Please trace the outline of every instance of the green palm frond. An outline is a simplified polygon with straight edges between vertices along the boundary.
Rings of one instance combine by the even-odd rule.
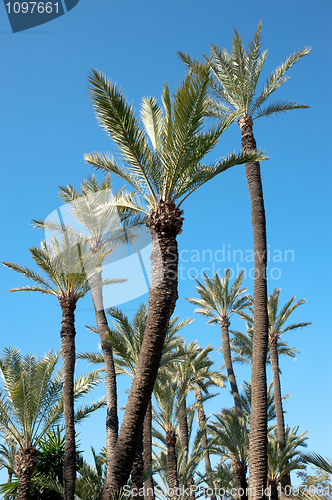
[[[332,474],[332,461],[326,458],[325,458],[321,455],[314,452],[301,452],[301,459],[303,463],[312,465],[316,467],[318,467],[324,471],[330,474]]]
[[[254,119],[262,117],[267,117],[273,114],[284,113],[290,110],[297,109],[302,109],[309,108],[309,106],[303,104],[290,101],[279,101],[272,103],[268,104],[265,108],[258,108],[254,115]]]

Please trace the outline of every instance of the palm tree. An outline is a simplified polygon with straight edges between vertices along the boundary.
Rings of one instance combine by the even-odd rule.
[[[272,294],[268,297],[267,306],[268,310],[269,344],[270,361],[273,375],[274,399],[276,413],[277,427],[277,431],[279,442],[279,453],[282,454],[285,444],[285,430],[284,415],[282,403],[280,376],[279,361],[280,347],[284,352],[293,357],[293,350],[289,350],[288,346],[281,342],[280,338],[283,333],[307,326],[311,324],[310,322],[303,322],[292,324],[288,326],[284,326],[289,317],[295,309],[306,302],[304,298],[296,302],[294,295],[278,313],[279,300],[281,289],[275,288]],[[290,485],[290,477],[283,474],[282,484],[283,490],[287,484]],[[242,315],[247,322],[252,325],[254,321],[253,317],[243,312]]]
[[[216,421],[212,422],[209,427],[210,433],[215,438],[215,443],[219,449],[219,453],[231,460],[236,488],[240,488],[238,495],[243,500],[247,500],[247,482],[246,478],[247,468],[247,463],[249,451],[249,443],[247,429],[247,420],[243,416],[239,417],[234,409],[224,409],[216,415]]]
[[[268,484],[271,488],[270,500],[278,500],[278,487],[279,483],[282,484],[282,479],[290,474],[291,471],[305,468],[303,464],[300,451],[297,449],[300,447],[307,446],[305,442],[308,438],[304,437],[307,432],[298,435],[298,426],[291,429],[287,426],[285,430],[285,445],[281,453],[280,448],[278,434],[275,428],[268,435]],[[291,493],[291,491],[286,491],[284,496],[281,490],[281,498],[287,498]]]
[[[109,471],[112,461],[112,457],[118,434],[117,395],[116,379],[112,348],[108,341],[109,327],[104,308],[103,289],[100,285],[102,283],[103,261],[106,257],[118,244],[131,242],[135,236],[132,231],[133,227],[142,223],[142,217],[127,210],[114,209],[113,213],[102,213],[99,209],[113,198],[117,199],[122,194],[123,190],[113,195],[111,187],[111,179],[109,175],[99,183],[93,174],[92,176],[80,184],[80,193],[70,184],[65,187],[60,186],[60,198],[65,201],[81,228],[87,235],[89,242],[89,250],[94,258],[99,257],[97,270],[94,269],[90,281],[91,294],[94,306],[97,326],[100,338],[104,361],[107,408],[106,429],[107,471]],[[41,224],[44,228],[47,221]],[[39,225],[40,221],[35,221]]]
[[[63,478],[64,484],[64,500],[74,500],[76,469],[74,410],[74,381],[75,359],[75,312],[77,301],[86,295],[89,289],[89,285],[85,268],[96,269],[94,262],[87,254],[88,242],[86,238],[78,237],[71,228],[67,227],[62,233],[60,241],[53,236],[49,243],[43,241],[40,248],[33,247],[29,250],[37,266],[45,273],[46,278],[29,268],[16,263],[2,262],[5,266],[16,271],[36,284],[15,288],[10,288],[9,292],[24,291],[40,292],[45,295],[52,295],[56,297],[62,309],[61,338],[61,350],[63,362],[64,374],[63,390],[64,400],[65,435],[66,441]],[[106,280],[101,284],[107,284],[117,282],[117,280]]]
[[[208,393],[211,387],[224,387],[225,376],[218,372],[211,369],[213,363],[209,356],[213,349],[211,345],[203,349],[195,342],[190,343],[187,348],[186,342],[180,348],[180,357],[185,353],[184,360],[179,364],[175,362],[173,370],[175,375],[180,382],[180,387],[186,387],[186,395],[190,391],[195,392],[196,403],[197,419],[201,435],[201,440],[205,465],[207,485],[213,492],[214,488],[211,478],[211,474],[212,470],[206,428],[206,419],[204,411],[203,402],[216,395]],[[181,409],[182,416],[179,423],[179,431],[181,446],[183,453],[183,468],[186,468],[186,457],[189,457],[189,437],[187,421],[187,410],[184,398]],[[210,499],[215,500],[215,494],[213,493]]]
[[[241,288],[244,272],[241,272],[234,281],[233,285],[229,289],[230,269],[227,269],[221,280],[217,272],[211,281],[204,272],[204,284],[196,280],[198,284],[196,289],[200,297],[199,299],[191,298],[187,298],[187,300],[197,306],[196,312],[206,317],[210,318],[207,324],[214,324],[219,322],[222,330],[222,350],[236,410],[238,416],[242,417],[242,411],[240,398],[235,376],[233,369],[231,356],[229,334],[230,318],[234,313],[238,313],[250,305],[247,295],[242,295],[246,292],[246,288]]]
[[[178,296],[178,259],[177,236],[182,230],[183,216],[181,206],[186,198],[213,177],[234,165],[248,160],[246,153],[219,160],[209,167],[200,162],[216,144],[221,134],[234,118],[229,118],[210,130],[202,132],[202,127],[207,108],[208,67],[202,65],[196,75],[187,75],[175,94],[173,105],[167,84],[164,88],[162,98],[164,110],[159,106],[154,98],[144,98],[141,113],[144,129],[137,119],[132,107],[126,101],[121,91],[116,84],[94,69],[89,76],[90,94],[99,122],[114,141],[126,166],[118,165],[113,158],[99,153],[87,154],[85,158],[87,162],[103,172],[116,174],[133,187],[141,196],[141,202],[134,203],[125,196],[117,204],[146,213],[146,225],[152,236],[151,277],[147,325],[134,381],[132,385],[123,421],[115,449],[110,483],[105,489],[104,499],[108,497],[111,490],[117,490],[127,483],[144,418],[156,378],[168,325]],[[256,153],[249,153],[252,160]]]
[[[110,335],[107,341],[111,346],[115,355],[114,360],[117,374],[126,374],[133,382],[136,372],[136,368],[142,346],[148,316],[146,304],[142,303],[131,321],[119,308],[110,308],[106,311],[113,319],[114,328],[110,330]],[[159,368],[159,374],[162,369],[167,367],[171,361],[178,361],[183,358],[182,350],[179,350],[182,340],[178,333],[182,328],[190,324],[193,320],[190,318],[179,321],[179,316],[173,316],[170,320],[166,336]],[[145,497],[149,499],[154,499],[154,489],[152,477],[152,439],[151,435],[152,415],[152,404],[150,400],[147,408],[144,420],[142,437],[143,441],[143,460],[145,480]],[[103,353],[96,353],[86,352],[78,355],[78,359],[85,359],[94,364],[103,364],[104,360]],[[136,481],[143,481],[143,474],[137,473],[136,468],[143,472],[141,466],[142,450],[140,442],[138,455],[135,461],[132,473]]]
[[[256,151],[256,143],[253,131],[253,120],[262,117],[308,107],[300,103],[285,101],[267,102],[270,96],[289,78],[286,73],[295,63],[310,52],[310,48],[306,48],[293,54],[268,77],[261,91],[257,89],[258,82],[268,51],[262,52],[261,45],[261,21],[246,51],[237,30],[232,41],[232,52],[228,53],[215,45],[211,45],[212,58],[210,87],[212,91],[212,96],[208,115],[222,120],[227,115],[237,115],[241,134],[241,143],[244,152]],[[267,256],[265,211],[259,161],[245,163],[245,170],[250,197],[255,259],[254,264],[255,271],[254,282],[254,303],[255,315],[252,378],[253,389],[252,420],[250,443],[250,465],[251,489],[255,491],[254,498],[261,498],[266,483],[267,473],[267,440],[266,431],[267,427],[266,404],[266,358],[268,346],[268,328],[266,272]],[[197,62],[185,54],[179,53],[180,56],[189,67],[197,70]]]
[[[38,460],[38,446],[48,431],[58,423],[63,416],[64,410],[64,398],[62,394],[64,382],[64,374],[62,369],[54,373],[60,354],[51,351],[45,354],[41,359],[32,355],[22,356],[16,348],[6,348],[0,361],[0,370],[3,381],[3,387],[0,392],[0,433],[8,444],[16,448],[14,468],[9,464],[10,470],[15,472],[19,479],[16,498],[21,500],[29,498],[31,477],[37,466]],[[82,375],[74,381],[73,398],[76,399],[89,392],[102,380],[98,370],[87,375]],[[80,421],[96,409],[104,405],[104,400],[79,408],[74,416],[74,421]]]

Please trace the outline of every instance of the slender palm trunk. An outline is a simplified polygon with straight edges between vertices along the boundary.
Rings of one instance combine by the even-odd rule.
[[[37,466],[38,460],[38,454],[34,446],[30,445],[28,447],[19,450],[17,454],[15,462],[16,470],[18,474],[19,482],[16,496],[14,497],[18,500],[30,500],[31,477]]]
[[[74,382],[75,360],[75,318],[74,313],[76,306],[76,300],[70,297],[64,297],[59,300],[62,310],[61,346],[62,354],[64,378],[63,385],[64,414],[65,426],[65,449],[63,471],[64,500],[74,500],[75,492],[76,468],[75,426],[74,419]]]
[[[189,436],[187,416],[186,398],[181,405],[180,410],[179,433],[180,439],[181,449],[184,454],[183,460],[182,471],[183,472],[186,466],[188,461],[189,449]]]
[[[104,358],[105,374],[106,395],[107,405],[106,428],[106,449],[107,453],[106,470],[106,482],[108,482],[113,456],[113,451],[117,440],[118,434],[117,396],[117,391],[116,376],[112,348],[107,338],[109,331],[108,322],[104,310],[103,295],[103,291],[100,285],[102,281],[102,272],[100,271],[93,276],[90,280],[90,286],[95,312],[96,320],[98,331],[101,341],[101,346]]]
[[[176,301],[178,297],[177,289],[178,285],[178,251],[176,237],[181,231],[182,222],[181,211],[175,208],[173,204],[160,202],[158,206],[148,217],[147,226],[152,235],[151,274],[151,280],[147,324],[134,378],[129,396],[123,421],[114,451],[114,458],[111,470],[110,483],[104,490],[103,500],[110,497],[111,491],[118,490],[125,485],[129,476],[142,427],[147,407],[150,400],[160,363],[164,343],[170,318],[174,310]]]
[[[177,459],[175,449],[176,441],[176,437],[174,429],[166,431],[167,460],[167,479],[169,492],[169,496],[170,500],[178,500],[180,496],[179,493],[179,480],[177,470]]]
[[[212,489],[213,493],[211,496],[211,500],[216,500],[216,497],[214,493],[214,485],[211,476],[212,469],[211,464],[210,457],[208,449],[208,442],[207,437],[206,430],[204,430],[202,436],[202,445],[204,453],[204,458],[205,468],[207,479],[208,488]],[[202,430],[206,420],[203,406],[202,401],[202,394],[200,390],[196,390],[195,395],[196,399],[199,404],[197,408],[197,419],[200,430]]]
[[[232,468],[235,476],[234,477],[235,488],[238,489],[237,493],[238,497],[242,500],[247,500],[248,498],[247,494],[248,486],[246,476],[247,470],[247,466],[244,464],[233,458],[232,463]]]
[[[228,376],[231,388],[231,392],[234,399],[234,402],[237,415],[239,418],[243,416],[243,414],[241,402],[232,363],[230,345],[229,337],[229,333],[228,329],[230,325],[230,323],[227,316],[223,316],[220,324],[222,331],[222,345],[223,355]]]
[[[253,162],[245,164],[245,170],[250,197],[255,259],[254,264],[255,269],[254,284],[254,323],[252,369],[252,394],[249,441],[250,496],[252,500],[259,500],[264,497],[264,491],[266,487],[268,467],[267,462],[267,396],[266,373],[266,360],[268,344],[267,284],[266,279],[267,248],[266,239],[266,227],[265,212],[259,162]],[[240,118],[239,123],[241,131],[241,140],[243,152],[256,151],[256,144],[253,133],[253,124],[251,116],[245,115]]]
[[[277,348],[277,343],[278,337],[270,333],[269,341],[271,366],[273,375],[274,397],[277,425],[277,432],[279,447],[279,454],[281,454],[285,447],[285,431],[284,416],[282,402],[281,389],[279,371],[279,364]],[[285,486],[291,486],[290,474],[286,474],[281,477],[281,497],[284,498],[285,496],[284,492],[285,490]]]
[[[144,488],[145,493],[144,494],[145,500],[155,500],[154,488],[152,474],[152,408],[151,397],[150,399],[144,420],[143,427],[143,452],[144,470],[144,474],[146,478],[144,485],[145,489]]]

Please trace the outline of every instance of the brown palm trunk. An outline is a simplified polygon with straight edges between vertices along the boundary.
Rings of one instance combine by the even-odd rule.
[[[189,449],[189,435],[187,417],[186,398],[181,405],[180,410],[179,433],[180,439],[181,449],[184,455],[183,458],[182,473],[185,469],[188,461]]]
[[[204,430],[202,436],[202,445],[204,453],[205,471],[206,471],[207,481],[208,486],[213,492],[211,496],[211,500],[216,500],[216,495],[214,494],[214,485],[211,476],[212,469],[211,464],[210,457],[208,449],[208,442],[207,437],[206,430]],[[200,430],[202,430],[206,420],[203,406],[202,401],[202,394],[199,389],[195,394],[196,399],[199,404],[197,408],[197,419]]]
[[[247,494],[248,488],[247,480],[246,478],[247,468],[246,464],[243,464],[237,460],[233,459],[232,460],[232,468],[235,475],[234,478],[235,488],[238,489],[237,494],[238,498],[242,500],[247,500],[248,498]]]
[[[179,480],[177,470],[177,459],[175,449],[176,441],[176,437],[175,432],[173,429],[166,432],[167,459],[167,480],[169,492],[169,496],[170,500],[178,500],[180,496],[179,493]]]
[[[142,427],[147,407],[150,400],[160,363],[165,338],[170,318],[174,310],[176,301],[178,297],[177,289],[178,285],[178,251],[176,237],[181,232],[182,222],[181,211],[175,208],[173,204],[160,202],[158,206],[148,217],[147,226],[152,235],[151,274],[151,280],[147,324],[134,378],[128,400],[124,417],[114,451],[114,458],[111,469],[110,482],[104,489],[102,500],[110,499],[111,491],[118,490],[125,485],[129,476]]]
[[[76,306],[76,299],[69,297],[64,297],[59,300],[62,310],[61,346],[62,354],[64,379],[63,384],[64,417],[65,423],[65,447],[63,473],[64,500],[74,500],[75,492],[76,468],[75,424],[74,421],[74,382],[75,360],[75,318],[74,313]]]
[[[144,498],[143,485],[144,470],[143,453],[143,437],[141,434],[141,438],[138,447],[137,451],[136,456],[133,463],[131,477],[131,486],[132,490],[131,499],[134,500],[139,500]]]
[[[19,450],[16,457],[15,464],[15,468],[18,474],[19,482],[16,496],[14,497],[18,500],[30,500],[31,477],[37,466],[38,460],[38,454],[34,446],[30,445],[28,447]]]
[[[274,397],[277,425],[277,432],[279,447],[279,454],[281,454],[285,447],[285,430],[284,417],[282,403],[281,389],[279,371],[279,364],[277,348],[277,343],[278,337],[271,332],[269,338],[270,356],[271,366],[273,375]],[[285,496],[285,486],[291,486],[290,474],[286,474],[281,477],[281,497],[284,498]]]
[[[143,452],[144,470],[144,474],[146,478],[144,485],[144,494],[145,500],[155,500],[154,488],[152,474],[152,412],[152,408],[151,397],[150,399],[144,420],[143,427]]]
[[[112,348],[107,337],[109,330],[108,322],[104,311],[103,294],[102,288],[100,284],[102,281],[102,272],[97,272],[90,280],[90,286],[95,312],[96,320],[98,331],[101,341],[101,346],[104,358],[105,374],[106,395],[107,405],[106,428],[106,449],[107,453],[106,470],[106,482],[108,482],[113,456],[113,451],[117,440],[118,434],[117,396],[116,374],[115,369]]]
[[[252,366],[252,394],[249,443],[250,496],[252,500],[259,500],[264,497],[264,491],[266,487],[268,467],[267,462],[267,396],[266,373],[266,360],[268,345],[267,283],[266,278],[267,251],[266,236],[266,225],[264,203],[259,162],[253,162],[245,164],[245,169],[250,198],[255,260],[254,261],[255,272],[254,281],[254,324]],[[239,119],[243,152],[256,151],[256,144],[253,133],[253,122],[251,116],[245,115]]]
[[[228,376],[231,388],[231,392],[234,399],[234,402],[237,415],[239,418],[243,416],[243,414],[241,402],[232,363],[230,345],[229,337],[229,333],[228,329],[230,325],[230,323],[227,316],[223,316],[220,324],[222,331],[222,345],[223,355]]]

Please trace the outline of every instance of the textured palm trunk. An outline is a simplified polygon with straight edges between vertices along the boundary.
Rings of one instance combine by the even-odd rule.
[[[179,432],[181,448],[182,452],[184,453],[182,469],[182,473],[185,469],[188,461],[189,449],[189,433],[188,428],[187,413],[186,400],[185,398],[182,404],[181,403],[180,411]]]
[[[202,445],[204,453],[204,461],[208,487],[214,492],[214,485],[211,476],[212,469],[211,464],[210,457],[208,449],[208,442],[207,437],[206,430],[204,430],[202,436]],[[197,419],[200,430],[202,430],[206,420],[203,406],[202,401],[202,394],[199,389],[195,394],[196,399],[199,404],[197,408]],[[215,494],[213,493],[210,498],[212,500],[216,500]]]
[[[64,297],[59,300],[62,310],[61,345],[64,378],[63,385],[64,416],[65,424],[65,447],[63,473],[64,500],[74,500],[75,492],[76,468],[75,424],[74,421],[74,382],[75,360],[75,318],[74,313],[76,306],[76,300],[70,297]]]
[[[97,328],[99,333],[104,360],[107,408],[106,425],[106,449],[107,453],[106,470],[106,478],[105,483],[108,483],[113,456],[113,452],[118,436],[117,392],[116,376],[112,348],[107,338],[109,331],[108,321],[105,314],[103,298],[103,291],[100,285],[102,281],[102,272],[97,272],[90,280],[90,286],[95,312]]]
[[[233,369],[231,354],[229,337],[229,333],[228,329],[230,325],[230,323],[227,316],[223,316],[220,322],[220,324],[222,331],[222,345],[223,355],[228,376],[231,388],[231,392],[234,399],[234,402],[237,415],[239,418],[243,416],[242,406],[237,385],[236,378]]]
[[[143,454],[144,470],[144,474],[146,478],[144,485],[144,494],[145,500],[155,500],[154,488],[152,474],[152,407],[151,398],[150,398],[144,420],[143,427]]]
[[[167,459],[167,480],[169,492],[168,495],[171,500],[177,500],[180,498],[179,491],[179,480],[177,470],[177,459],[175,449],[176,441],[176,437],[175,432],[173,429],[166,432]]]
[[[141,439],[140,439],[137,451],[136,456],[133,463],[131,477],[131,486],[132,490],[131,499],[134,500],[139,500],[144,498],[143,482],[144,474],[143,450],[143,437],[141,433]]]
[[[245,169],[250,198],[255,260],[254,261],[255,272],[254,281],[254,322],[252,368],[252,394],[249,441],[250,496],[252,500],[258,500],[264,497],[264,492],[267,482],[267,396],[266,373],[266,360],[268,344],[267,284],[266,279],[267,250],[266,237],[266,225],[264,204],[259,162],[253,162],[245,164]],[[253,124],[251,116],[245,115],[239,119],[242,147],[244,152],[256,151],[256,144],[253,133]]]
[[[277,343],[278,337],[271,332],[269,338],[270,356],[271,366],[273,375],[274,397],[277,425],[277,432],[279,447],[279,454],[281,454],[285,447],[285,430],[284,417],[282,403],[281,389],[279,371],[279,364],[277,348]],[[285,498],[285,487],[291,485],[290,477],[289,473],[281,477],[281,498]]]
[[[247,494],[248,488],[248,486],[246,476],[247,470],[247,466],[238,461],[239,460],[232,459],[232,468],[234,472],[234,479],[235,489],[237,489],[237,496],[242,500],[247,500],[248,498]]]
[[[30,445],[28,447],[19,450],[16,457],[15,464],[15,468],[18,474],[19,482],[17,492],[15,498],[18,500],[32,500],[30,495],[31,481],[31,477],[37,466],[38,460],[38,454],[34,446]]]
[[[112,491],[120,490],[127,482],[132,466],[147,407],[150,400],[160,363],[164,343],[170,318],[174,310],[178,294],[178,251],[176,239],[181,230],[183,220],[181,211],[175,208],[173,204],[160,202],[158,206],[148,217],[147,226],[152,235],[151,274],[151,280],[147,324],[133,382],[128,400],[124,417],[114,451],[114,458],[111,469],[110,482],[105,489],[105,498],[109,499]]]

